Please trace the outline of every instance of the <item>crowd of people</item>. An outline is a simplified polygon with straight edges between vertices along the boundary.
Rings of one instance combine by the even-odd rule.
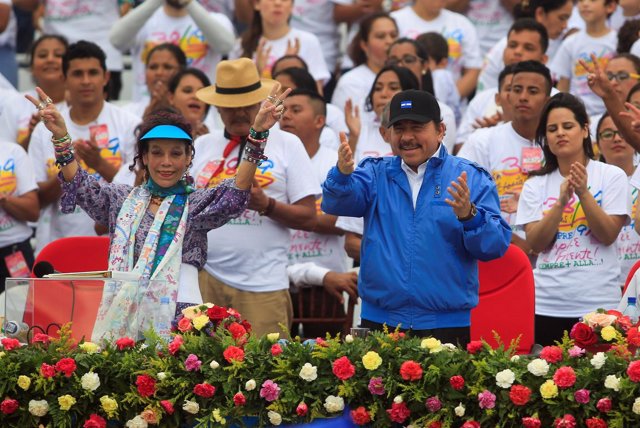
[[[470,311],[478,302],[477,261],[500,257],[510,242],[530,256],[536,284],[536,342],[550,345],[581,316],[600,307],[617,308],[626,274],[640,258],[640,223],[636,223],[640,134],[640,70],[640,0],[160,0],[126,1],[0,0],[0,255],[0,279],[25,275],[40,248],[64,236],[110,234],[110,269],[139,272],[142,277],[165,279],[175,307],[205,301],[231,306],[250,319],[257,334],[277,331],[294,317],[290,291],[302,286],[321,286],[342,302],[344,293],[362,298],[362,326],[379,328],[384,324],[463,343],[469,340]],[[27,56],[33,82],[25,93],[17,92],[16,11],[30,12],[38,32]],[[132,66],[132,93],[122,93],[123,55],[129,54]],[[98,315],[117,330],[118,318],[105,313]],[[359,275],[351,270],[351,259],[362,266]]]

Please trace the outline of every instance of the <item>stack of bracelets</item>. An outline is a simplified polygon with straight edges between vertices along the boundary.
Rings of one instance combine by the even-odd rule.
[[[51,140],[54,145],[55,155],[56,160],[55,164],[60,168],[61,168],[73,162],[75,158],[74,156],[74,152],[70,135],[68,133],[60,139],[55,139],[52,135]]]
[[[250,127],[249,135],[247,136],[247,140],[242,158],[242,160],[246,160],[259,166],[264,161],[268,159],[264,154],[264,151],[269,133],[269,130],[259,132]]]

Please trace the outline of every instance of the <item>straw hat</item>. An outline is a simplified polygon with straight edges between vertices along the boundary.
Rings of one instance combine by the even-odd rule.
[[[248,58],[241,58],[233,60],[227,60],[219,62],[216,68],[216,80],[215,84],[201,89],[196,92],[197,99],[214,106],[235,108],[248,106],[259,103],[266,99],[273,87],[277,82],[271,79],[260,78],[256,67],[253,61]]]

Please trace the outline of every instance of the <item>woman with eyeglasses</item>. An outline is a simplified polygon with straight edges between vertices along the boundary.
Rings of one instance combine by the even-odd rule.
[[[563,337],[564,331],[569,331],[580,317],[599,308],[617,308],[621,295],[619,280],[620,266],[615,243],[624,224],[629,221],[629,204],[628,181],[625,172],[618,167],[593,160],[593,149],[585,106],[578,98],[568,93],[558,93],[549,99],[543,110],[536,134],[536,141],[542,148],[546,164],[540,169],[530,173],[530,177],[525,183],[519,200],[516,223],[524,227],[528,244],[538,255],[534,272],[536,291],[535,339],[538,344],[550,345]]]

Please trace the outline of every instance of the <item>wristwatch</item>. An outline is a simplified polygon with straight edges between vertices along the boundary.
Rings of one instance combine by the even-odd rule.
[[[458,220],[462,222],[464,222],[470,220],[475,217],[477,213],[477,209],[475,205],[476,204],[471,203],[471,207],[470,211],[468,215],[464,217],[457,217]]]

